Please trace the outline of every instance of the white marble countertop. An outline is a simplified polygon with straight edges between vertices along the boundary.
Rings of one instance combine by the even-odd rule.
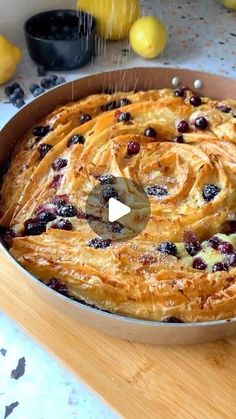
[[[127,41],[101,45],[100,53],[92,64],[73,72],[62,74],[69,81],[93,73],[105,70],[138,66],[165,66],[186,68],[206,71],[227,76],[236,79],[236,12],[229,11],[222,6],[218,0],[210,0],[206,1],[198,0],[167,0],[163,1],[151,0],[141,0],[143,14],[157,14],[168,25],[170,37],[168,48],[158,59],[147,62],[134,55],[129,49]],[[0,317],[0,419],[6,418],[6,412],[13,419],[89,419],[111,419],[116,416],[105,405],[82,384],[67,372],[50,356],[29,338],[10,320],[2,313]],[[31,62],[26,52],[14,80],[21,84],[26,93],[31,82],[39,82],[35,65]],[[4,94],[4,88],[0,86],[0,128],[18,111],[12,105],[8,103]],[[25,373],[19,379],[14,378],[19,370]],[[34,98],[27,92],[26,103]],[[12,406],[12,414],[9,409],[6,410],[6,406]],[[19,368],[12,373],[16,369],[19,359],[21,359]]]

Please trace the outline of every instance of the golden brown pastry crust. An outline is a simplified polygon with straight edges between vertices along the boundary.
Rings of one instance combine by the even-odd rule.
[[[50,125],[52,131],[36,143],[31,129],[18,143],[14,151],[10,168],[4,179],[1,192],[2,197],[0,219],[1,226],[13,229],[18,236],[22,235],[25,221],[34,217],[38,206],[49,202],[56,195],[66,195],[79,211],[85,212],[86,197],[97,182],[97,176],[107,173],[132,180],[143,185],[157,184],[168,188],[169,195],[163,199],[151,198],[151,217],[145,230],[133,240],[115,243],[104,249],[95,249],[88,246],[88,241],[95,237],[86,220],[78,217],[69,218],[74,227],[72,231],[58,230],[48,227],[46,232],[40,235],[16,237],[12,239],[10,252],[23,266],[43,282],[48,283],[51,278],[57,278],[69,288],[69,295],[110,311],[139,318],[163,320],[172,315],[184,321],[202,321],[227,318],[236,316],[236,268],[215,273],[194,269],[181,259],[157,252],[156,247],[163,241],[183,242],[183,234],[190,229],[202,242],[220,231],[231,215],[236,214],[236,119],[232,113],[225,113],[218,109],[216,101],[204,98],[202,106],[192,107],[189,103],[190,91],[185,100],[174,95],[172,90],[165,89],[157,91],[95,95],[55,110],[52,114],[40,121],[38,125]],[[121,109],[131,114],[132,120],[128,123],[117,123],[117,109],[103,113],[100,106],[123,97],[128,98],[132,103]],[[62,170],[63,175],[60,186],[55,189],[54,174],[51,165],[57,157],[68,159],[67,167]],[[187,120],[190,126],[183,144],[173,142],[173,138],[177,135],[176,126],[179,120]],[[212,201],[205,202],[201,192],[206,183],[219,185],[221,191]],[[141,146],[141,151],[130,159],[126,158],[127,143],[137,140]],[[201,132],[193,126],[197,116],[207,117],[209,128]],[[85,136],[85,144],[78,144],[68,148],[66,143],[75,133]],[[38,145],[46,143],[54,146],[43,159],[39,159]],[[159,133],[156,139],[144,136],[144,130],[151,126]],[[88,122],[80,126],[79,119],[82,113],[89,113],[93,118]],[[236,109],[236,101],[224,101],[232,107]]]

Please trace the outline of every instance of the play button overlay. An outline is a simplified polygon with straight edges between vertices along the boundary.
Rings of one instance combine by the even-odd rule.
[[[109,222],[113,222],[117,221],[124,216],[130,213],[131,212],[131,208],[117,200],[118,199],[111,198],[109,199],[108,208],[108,214]]]
[[[116,177],[109,175],[104,175],[96,178],[96,183],[89,195],[86,202],[86,218],[91,228],[97,236],[114,241],[123,241],[132,239],[144,231],[150,217],[150,202],[142,186],[128,179],[121,177]]]

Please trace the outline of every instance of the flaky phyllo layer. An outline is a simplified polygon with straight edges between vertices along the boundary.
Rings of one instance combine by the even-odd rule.
[[[202,321],[227,318],[236,316],[236,101],[230,100],[215,101],[197,97],[187,89],[165,90],[132,93],[98,94],[58,108],[32,128],[18,143],[14,151],[9,168],[3,179],[1,194],[1,226],[5,229],[4,238],[10,248],[10,253],[31,273],[57,291],[109,311],[138,318],[173,321]],[[149,197],[151,206],[151,217],[144,231],[133,239],[126,241],[127,225],[104,225],[104,229],[114,229],[114,240],[98,238],[87,223],[92,214],[86,214],[86,200],[90,192],[98,182],[111,185],[111,192],[115,187],[114,177],[124,177],[142,185]],[[115,240],[120,233],[120,240]]]

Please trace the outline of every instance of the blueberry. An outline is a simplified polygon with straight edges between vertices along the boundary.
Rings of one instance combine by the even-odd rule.
[[[20,88],[20,85],[17,83],[13,83],[12,86],[11,86],[13,91],[18,88]]]
[[[110,246],[111,244],[111,240],[107,239],[95,238],[93,239],[92,239],[88,242],[88,246],[93,248],[96,249],[104,249]]]
[[[234,252],[230,254],[227,257],[227,264],[231,267],[236,267],[236,252]]]
[[[192,267],[195,269],[201,270],[205,270],[207,268],[207,264],[206,263],[202,258],[198,257],[194,259],[192,263]]]
[[[177,128],[177,130],[181,133],[186,133],[189,129],[189,125],[187,121],[183,120],[182,120],[178,123]]]
[[[39,65],[37,68],[37,72],[38,76],[46,76],[47,73],[45,67],[43,65]]]
[[[29,88],[30,92],[33,93],[35,93],[33,92],[37,89],[41,87],[37,84],[33,83],[32,83]]]
[[[228,271],[228,267],[227,263],[222,262],[219,262],[215,263],[212,267],[212,272],[223,271]]]
[[[174,316],[170,316],[166,318],[162,321],[165,323],[184,323],[182,320]]]
[[[172,141],[176,143],[184,143],[184,136],[183,135],[179,135],[175,137],[174,137]]]
[[[45,136],[49,133],[50,129],[51,128],[47,125],[48,126],[37,126],[33,128],[33,135],[38,137],[42,137],[41,138]]]
[[[120,98],[122,99],[119,99],[117,103],[117,107],[123,107],[128,105],[132,103],[131,102],[129,99],[125,98]]]
[[[103,198],[106,202],[110,200],[109,199],[113,198],[117,199],[118,198],[118,194],[114,187],[113,187],[109,185],[108,185],[104,187],[103,194]]]
[[[127,148],[127,154],[130,156],[138,154],[140,150],[140,146],[139,142],[135,141],[132,141],[128,143]]]
[[[150,127],[146,129],[145,128],[144,135],[145,136],[153,138],[157,138],[157,133],[155,129],[151,127]]]
[[[181,97],[185,98],[186,96],[186,90],[183,88],[179,88],[174,91],[174,95],[177,97]]]
[[[177,248],[175,244],[171,242],[163,242],[158,246],[156,250],[161,253],[174,256],[177,256]]]
[[[65,78],[61,76],[62,77],[57,77],[57,78],[55,82],[56,87],[57,86],[66,82],[66,79]]]
[[[189,102],[193,107],[197,107],[201,105],[202,103],[202,101],[200,97],[198,96],[191,96],[189,100]]]
[[[12,86],[7,86],[4,91],[6,96],[8,97],[13,93],[14,89],[13,90]]]
[[[233,109],[229,106],[225,104],[221,104],[217,106],[217,110],[218,108],[221,112],[226,113],[230,113],[232,110]]]
[[[222,242],[223,241],[218,238],[219,237],[214,236],[212,237],[208,240],[208,245],[215,250],[217,250],[219,246]]]
[[[48,211],[43,211],[41,212],[37,215],[37,219],[42,222],[45,223],[51,222],[52,221],[56,219],[56,215],[52,212]]]
[[[114,182],[114,176],[110,174],[105,174],[100,176],[99,175],[98,180],[99,180],[101,184],[113,184]]]
[[[25,101],[21,98],[17,98],[14,104],[14,106],[17,106],[15,107],[20,108],[25,105]]]
[[[14,91],[9,97],[10,102],[12,102],[14,104],[16,101],[18,97],[16,93]]]
[[[57,211],[57,213],[59,216],[66,217],[73,217],[77,215],[77,210],[75,206],[71,204],[66,204],[64,205],[59,207]]]
[[[68,220],[63,219],[59,219],[56,223],[51,226],[54,229],[66,230],[69,231],[73,229],[73,227],[70,221]]]
[[[153,185],[154,186],[149,186],[145,188],[145,192],[149,195],[151,196],[155,196],[160,198],[164,197],[168,195],[168,193],[167,189],[159,186]]]
[[[61,186],[62,178],[63,180],[63,176],[62,174],[58,174],[54,176],[53,179],[52,183],[51,184],[52,188],[57,189]]]
[[[83,135],[77,134],[75,135],[74,135],[69,139],[67,143],[67,147],[69,147],[76,144],[83,144],[85,143],[85,139]]]
[[[228,242],[221,242],[218,247],[218,251],[221,253],[225,254],[229,254],[234,252],[234,248],[232,244]]]
[[[32,236],[39,235],[45,232],[46,228],[45,224],[35,219],[28,219],[24,224],[24,234],[27,236]]]
[[[68,201],[67,203],[67,198],[69,198],[65,195],[55,195],[51,200],[52,203],[58,207],[58,208],[62,206],[67,205]]]
[[[195,241],[189,242],[185,243],[185,249],[190,256],[195,256],[201,249],[201,245],[197,240]]]
[[[128,112],[119,112],[117,116],[117,122],[127,122],[131,120],[131,114]]]
[[[40,87],[38,88],[36,88],[33,92],[33,96],[36,97],[40,95],[46,91],[42,88]]]
[[[14,90],[14,94],[15,94],[18,96],[16,97],[21,99],[24,98],[24,92],[22,88],[18,88]]]
[[[52,87],[52,83],[51,82],[48,78],[43,78],[45,79],[42,79],[40,83],[42,88],[47,89],[48,89]]]
[[[198,117],[197,119],[196,117],[195,123],[195,127],[200,130],[204,130],[208,128],[208,122],[206,118],[204,117]]]
[[[46,144],[40,144],[38,148],[38,149],[40,156],[41,161],[46,155],[53,147],[52,145]]]
[[[108,230],[113,233],[120,233],[123,228],[123,224],[122,226],[119,222],[112,222],[114,223],[109,223],[108,226]]]
[[[56,81],[58,77],[56,74],[50,74],[48,78],[53,85],[56,85]]]
[[[68,289],[66,285],[56,278],[51,278],[47,284],[47,286],[55,291],[64,295],[67,295],[68,293]]]
[[[82,114],[80,117],[80,123],[81,125],[91,120],[93,118],[88,114]]]
[[[58,158],[52,163],[52,166],[53,170],[58,171],[67,166],[67,161],[66,159]]]
[[[101,110],[104,112],[109,111],[115,109],[116,109],[117,105],[116,101],[111,101],[113,102],[110,102],[106,104],[101,106]]]
[[[220,193],[221,189],[217,186],[213,184],[205,184],[203,188],[202,194],[204,199],[206,202],[210,202],[212,200]]]

